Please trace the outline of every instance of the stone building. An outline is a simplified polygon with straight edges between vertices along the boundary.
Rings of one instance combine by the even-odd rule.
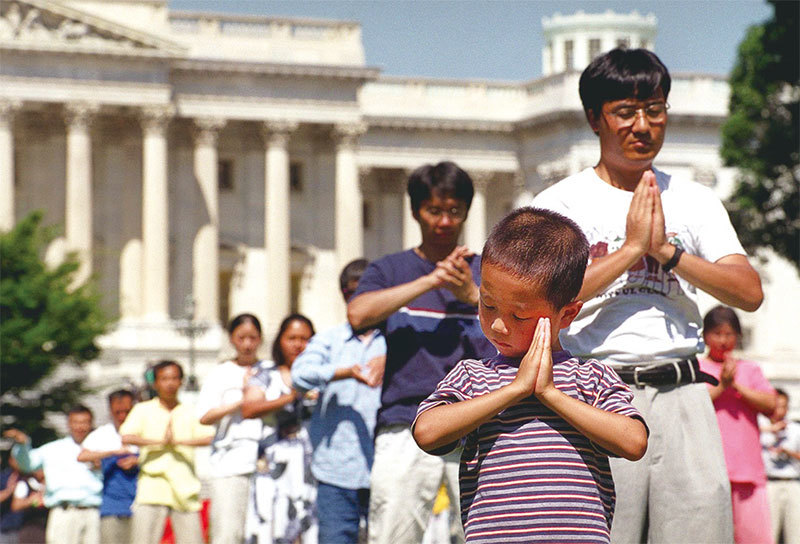
[[[422,163],[453,159],[472,175],[477,189],[463,241],[478,252],[491,225],[518,202],[524,202],[550,183],[597,162],[598,145],[586,123],[577,92],[579,72],[594,55],[621,44],[655,48],[656,20],[652,15],[602,13],[544,17],[543,77],[521,82],[390,77],[365,64],[360,23],[170,11],[165,0],[0,0],[0,228],[7,229],[33,209],[45,209],[46,222],[64,224],[63,237],[52,244],[47,255],[55,263],[70,249],[82,256],[81,278],[96,274],[107,310],[118,319],[112,332],[102,339],[103,359],[89,366],[90,380],[99,386],[115,384],[123,376],[139,381],[146,362],[165,356],[188,361],[190,344],[199,374],[229,349],[222,325],[231,315],[248,310],[261,318],[269,341],[281,318],[293,309],[309,315],[320,329],[344,319],[337,281],[341,266],[360,255],[372,258],[416,244],[418,235],[403,188],[408,173]],[[728,86],[724,77],[702,74],[674,74],[668,139],[657,166],[716,188],[722,194],[729,190],[734,172],[721,166],[719,129],[727,114]],[[772,377],[789,382],[800,379],[798,342],[793,338],[800,290],[797,275],[786,262],[775,259],[761,266],[767,295],[763,309],[745,317],[747,354],[764,363]],[[194,341],[180,332],[188,311],[203,327]]]

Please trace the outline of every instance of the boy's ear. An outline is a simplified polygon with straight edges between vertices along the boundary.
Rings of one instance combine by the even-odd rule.
[[[559,326],[560,329],[563,329],[569,326],[574,320],[577,316],[581,308],[582,308],[583,302],[578,300],[570,302],[561,309],[561,318]]]

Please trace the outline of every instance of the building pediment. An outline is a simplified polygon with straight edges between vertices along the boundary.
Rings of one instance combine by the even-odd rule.
[[[0,49],[11,49],[36,51],[107,54],[119,54],[141,56],[172,57],[184,53],[183,48],[165,39],[106,20],[51,0],[0,0]]]

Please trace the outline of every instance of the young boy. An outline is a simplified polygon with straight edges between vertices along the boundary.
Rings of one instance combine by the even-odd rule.
[[[133,508],[131,541],[137,543],[154,543],[160,541],[168,515],[170,516],[177,544],[192,544],[203,541],[199,515],[200,505],[199,494],[201,486],[194,469],[194,447],[211,444],[214,429],[200,424],[192,408],[179,402],[178,393],[183,377],[182,367],[176,361],[164,360],[153,367],[154,382],[157,398],[135,405],[119,429],[123,444],[138,446],[140,471],[136,496]]]
[[[482,252],[479,315],[482,331],[500,353],[490,359],[461,361],[439,384],[433,394],[421,403],[412,431],[419,446],[428,453],[443,454],[462,444],[460,475],[462,517],[467,543],[554,541],[608,542],[615,497],[607,455],[621,456],[631,460],[642,458],[647,446],[647,430],[641,417],[630,403],[632,393],[612,370],[596,360],[579,361],[561,348],[557,332],[571,323],[583,304],[575,299],[581,286],[588,257],[588,242],[578,227],[570,220],[552,211],[524,207],[508,215],[493,230]]]

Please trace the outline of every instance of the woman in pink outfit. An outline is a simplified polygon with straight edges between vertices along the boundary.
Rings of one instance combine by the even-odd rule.
[[[770,415],[776,407],[776,393],[755,362],[736,359],[732,354],[742,335],[740,324],[735,312],[729,307],[717,306],[708,312],[704,319],[704,340],[708,350],[707,358],[700,358],[700,368],[719,379],[719,385],[708,387],[717,415],[731,487],[734,527],[734,538],[737,544],[773,543],[766,487],[766,476],[762,458],[757,417],[759,413]]]

